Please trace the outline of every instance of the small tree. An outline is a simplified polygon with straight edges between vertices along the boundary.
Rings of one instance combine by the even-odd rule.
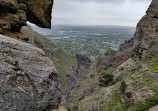
[[[113,74],[109,72],[104,72],[106,73],[102,74],[103,75],[99,77],[99,84],[100,86],[104,86],[104,87],[109,85],[113,80],[114,76]]]
[[[127,86],[125,81],[123,80],[121,83],[120,89],[121,93],[125,93],[126,88]]]

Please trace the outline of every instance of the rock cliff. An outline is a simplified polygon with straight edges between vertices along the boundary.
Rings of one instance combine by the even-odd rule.
[[[61,101],[61,95],[59,87],[58,74],[54,65],[52,61],[46,57],[45,58],[45,54],[42,50],[35,47],[26,43],[21,42],[7,37],[2,35],[0,35],[0,79],[0,108],[1,110],[26,111],[40,111],[45,110],[51,108],[57,108],[59,104]]]
[[[134,36],[134,46],[139,45],[137,44],[142,44],[146,47],[148,47],[149,46],[151,42],[156,41],[158,41],[158,2],[157,0],[153,0],[150,6],[147,11],[146,15],[140,20],[137,26],[135,35]]]
[[[28,37],[24,34],[20,32],[21,27],[26,25],[26,21],[29,21],[41,27],[50,28],[51,24],[51,11],[53,3],[53,0],[0,0],[0,33],[4,35],[0,35],[0,110],[3,111],[45,111],[58,108],[58,107],[61,102],[61,95],[60,84],[58,78],[58,72],[52,61],[48,58],[43,50],[36,47],[25,42],[29,41],[34,42],[33,38]]]

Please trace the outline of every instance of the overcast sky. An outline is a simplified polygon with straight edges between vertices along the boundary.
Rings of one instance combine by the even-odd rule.
[[[151,2],[151,0],[54,0],[54,4],[52,16],[53,16],[52,21],[52,25],[112,25],[131,26],[136,26],[137,23],[140,19],[145,13]]]

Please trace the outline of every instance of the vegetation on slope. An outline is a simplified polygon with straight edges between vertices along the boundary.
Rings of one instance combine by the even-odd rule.
[[[107,78],[99,73],[98,66],[105,58],[105,57],[102,58],[100,57],[93,67],[89,73],[89,76],[84,80],[77,86],[74,89],[71,93],[71,102],[69,105],[69,110],[71,109],[72,111],[76,110],[77,111],[81,111],[94,110],[96,109],[100,111],[145,111],[158,104],[157,94],[158,90],[158,80],[157,82],[158,74],[158,56],[157,54],[158,50],[156,49],[157,45],[156,43],[151,43],[153,44],[149,48],[145,49],[141,47],[140,51],[139,52],[139,47],[138,45],[137,50],[133,50],[134,56],[118,67],[113,73],[116,84],[104,85],[103,84],[104,88],[99,86],[99,81],[97,80],[107,80]],[[123,80],[117,78],[118,75]],[[78,99],[75,98],[80,98]]]

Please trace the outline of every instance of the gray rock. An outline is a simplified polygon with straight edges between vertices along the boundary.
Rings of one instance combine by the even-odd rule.
[[[156,41],[158,41],[158,30],[157,32],[158,28],[158,1],[156,0],[152,0],[152,2],[150,6],[147,11],[146,15],[143,17],[142,18],[137,25],[136,31],[134,37],[134,46],[139,45],[137,44],[141,44],[146,47],[148,47],[149,46],[151,42]]]
[[[0,110],[3,110],[8,111],[6,110],[15,111],[42,111],[51,108],[57,108],[61,101],[61,93],[59,87],[59,82],[57,78],[58,75],[55,67],[52,61],[45,57],[45,54],[42,50],[35,47],[26,43],[21,42],[7,37],[2,35],[0,35],[0,87]]]

